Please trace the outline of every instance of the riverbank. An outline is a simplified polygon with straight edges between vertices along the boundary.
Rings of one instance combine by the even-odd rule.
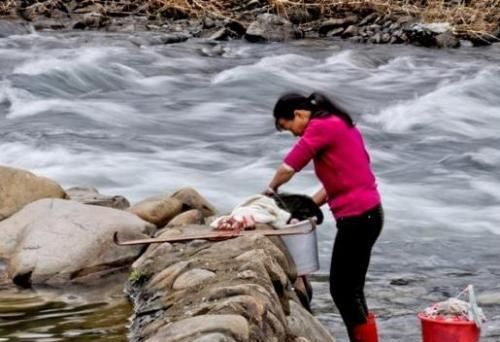
[[[307,38],[343,39],[361,43],[380,44],[410,44],[428,47],[458,47],[462,45],[484,46],[500,41],[500,7],[497,0],[442,1],[434,0],[424,2],[391,0],[381,3],[370,0],[357,2],[332,0],[295,2],[279,0],[220,1],[206,0],[189,1],[175,0],[155,0],[145,1],[129,0],[107,1],[103,0],[71,1],[56,0],[26,1],[9,0],[0,5],[0,19],[14,20],[28,30],[32,27],[37,31],[56,30],[64,31],[75,30],[98,30],[116,32],[155,31],[163,33],[160,42],[165,44],[181,42],[193,37],[209,38],[215,40],[245,39],[250,42],[279,41]]]
[[[128,273],[127,291],[135,309],[130,328],[129,341],[174,341],[181,342],[222,340],[226,341],[335,342],[334,338],[309,311],[310,294],[286,245],[277,237],[268,237],[258,233],[262,229],[274,229],[269,225],[257,223],[251,235],[227,237],[228,232],[215,232],[209,224],[221,214],[193,188],[184,188],[172,193],[147,198],[131,206],[123,196],[105,196],[93,188],[80,187],[64,189],[56,182],[21,169],[0,166],[0,287],[6,290],[51,288],[71,291],[76,287],[93,291],[98,288],[104,291],[105,285],[124,286],[122,275]],[[143,240],[152,237],[163,238],[161,243],[118,243],[118,235],[125,240]],[[218,233],[216,239],[206,240],[198,236],[210,233]]]

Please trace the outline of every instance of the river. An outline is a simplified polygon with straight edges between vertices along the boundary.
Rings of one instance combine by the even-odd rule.
[[[469,284],[473,284],[488,321],[482,329],[483,341],[500,342],[500,44],[485,48],[463,48],[456,50],[424,49],[410,46],[358,45],[335,41],[303,41],[258,45],[241,42],[216,43],[199,40],[173,45],[149,45],[148,34],[110,34],[85,32],[33,34],[0,38],[0,164],[23,168],[55,180],[64,186],[95,186],[103,194],[122,195],[135,202],[153,195],[167,193],[184,186],[193,186],[224,213],[246,197],[262,191],[294,140],[290,134],[275,132],[271,109],[278,96],[287,91],[310,92],[317,89],[332,96],[351,112],[366,141],[382,195],[386,218],[383,232],[375,248],[366,287],[370,307],[378,314],[381,341],[419,342],[420,328],[416,313],[432,303],[456,295]],[[119,287],[104,296],[82,296],[48,290],[0,290],[0,341],[126,341],[126,326],[130,309]],[[313,311],[341,342],[348,341],[339,316],[329,296],[327,280],[335,223],[325,208],[327,220],[319,229],[321,271],[312,277],[314,289]],[[310,166],[285,187],[287,191],[311,194],[319,187]]]

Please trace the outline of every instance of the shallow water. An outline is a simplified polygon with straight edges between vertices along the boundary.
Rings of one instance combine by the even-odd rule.
[[[199,41],[167,46],[138,45],[147,35],[98,34],[90,32],[17,36],[0,39],[0,164],[24,168],[56,180],[65,187],[80,185],[95,186],[104,194],[123,195],[133,202],[152,195],[171,192],[185,185],[193,186],[224,212],[246,197],[264,189],[274,170],[294,140],[290,135],[275,132],[270,110],[279,94],[291,90],[307,92],[318,89],[336,97],[354,116],[367,142],[384,202],[387,223],[374,252],[367,287],[370,304],[378,314],[383,341],[419,341],[419,328],[415,313],[431,303],[458,294],[469,282],[475,285],[488,320],[483,330],[484,341],[500,341],[500,293],[498,259],[500,252],[500,62],[500,45],[482,49],[434,50],[403,46],[373,46],[321,41],[301,41],[288,44],[251,45],[240,42],[217,44]],[[126,311],[119,288],[117,296],[75,304],[63,294],[46,299],[46,293],[0,292],[1,297],[13,299],[0,307],[0,338],[4,341],[99,339],[126,339]],[[319,229],[321,270],[314,278],[315,296],[312,306],[322,322],[332,329],[340,342],[347,339],[328,293],[327,275],[335,224],[325,209],[328,219]],[[318,188],[312,169],[305,170],[285,188],[289,191],[311,193]],[[105,320],[98,313],[118,307],[116,319]]]

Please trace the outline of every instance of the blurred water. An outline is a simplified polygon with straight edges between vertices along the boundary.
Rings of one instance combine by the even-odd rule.
[[[286,44],[251,45],[240,42],[217,44],[199,41],[167,46],[138,46],[136,36],[88,33],[75,33],[17,36],[0,39],[0,164],[24,168],[53,179],[66,187],[81,185],[95,186],[104,194],[122,194],[134,202],[155,194],[168,193],[187,185],[195,187],[222,211],[226,211],[246,197],[262,190],[294,140],[290,135],[275,132],[271,112],[275,100],[283,92],[320,90],[334,97],[352,112],[367,142],[383,198],[386,215],[385,231],[375,249],[368,285],[369,300],[380,315],[384,341],[418,341],[418,325],[414,313],[430,302],[456,294],[469,283],[475,283],[490,322],[484,330],[485,340],[500,341],[500,290],[497,260],[500,249],[500,45],[482,49],[433,50],[402,46],[348,45],[322,41],[302,41]],[[325,210],[329,220],[320,228],[320,255],[322,269],[314,283],[318,294],[313,304],[321,320],[335,330],[339,341],[346,341],[341,325],[328,293],[326,279],[334,231],[334,222]],[[285,187],[288,191],[312,193],[319,187],[309,167]],[[17,336],[13,341],[30,339]]]

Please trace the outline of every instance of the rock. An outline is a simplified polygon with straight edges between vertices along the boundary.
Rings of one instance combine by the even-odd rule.
[[[229,336],[221,333],[210,333],[208,334],[203,336],[195,339],[196,340],[192,340],[192,342],[238,342]]]
[[[34,284],[44,284],[58,286],[74,283],[89,283],[100,277],[130,264],[139,255],[142,246],[116,246],[113,241],[113,233],[118,231],[123,239],[139,239],[149,237],[154,230],[154,226],[124,211],[96,206],[85,205],[77,202],[58,199],[42,199],[28,205],[10,218],[0,222],[0,258],[7,260],[8,273],[13,282],[21,286],[30,286]]]
[[[225,25],[225,27],[235,34],[237,38],[241,37],[246,33],[247,29],[244,24],[239,21],[235,20],[229,20]]]
[[[205,29],[210,29],[215,27],[216,26],[216,22],[211,18],[207,16],[205,17],[204,17],[202,21],[203,27]]]
[[[420,46],[428,47],[432,47],[436,45],[436,41],[435,37],[437,33],[422,25],[418,24],[413,24],[404,28],[403,31],[406,35],[408,37],[408,41],[413,44]]]
[[[456,48],[460,47],[460,42],[458,38],[454,36],[451,32],[444,32],[446,33],[442,33],[435,36],[436,46],[440,48]]]
[[[342,38],[348,38],[354,36],[358,34],[359,29],[358,27],[354,25],[350,25],[342,34]]]
[[[175,281],[173,285],[173,289],[176,290],[184,289],[198,285],[211,278],[215,276],[215,273],[213,272],[202,269],[193,269],[184,273],[178,277]]]
[[[39,199],[46,198],[66,198],[66,194],[60,185],[47,178],[37,176],[27,171],[8,167],[0,166],[0,221],[8,217],[26,205]]]
[[[229,31],[225,28],[221,28],[210,36],[209,38],[210,40],[221,41],[227,40],[229,36]]]
[[[175,20],[187,19],[190,17],[188,12],[184,9],[180,7],[176,6],[165,6],[167,7],[161,9],[158,13],[164,18]]]
[[[296,38],[297,33],[291,22],[279,16],[270,13],[266,13],[258,16],[256,21],[252,22],[248,28],[244,38],[250,42],[259,42],[272,41],[281,42],[290,40]]]
[[[165,196],[163,197],[151,197],[140,202],[129,208],[128,211],[135,214],[145,221],[155,224],[158,227],[164,227],[169,221],[182,212],[183,208],[183,203],[179,200],[175,198]]]
[[[402,27],[401,26],[400,24],[396,22],[397,23],[394,23],[389,26],[389,30],[392,31],[398,30]]]
[[[217,210],[200,194],[193,188],[187,187],[188,188],[183,188],[177,191],[170,196],[180,201],[184,205],[185,209],[197,209],[201,211],[205,217],[213,216],[217,214]]]
[[[191,341],[208,341],[299,341],[292,331],[302,333],[307,330],[298,324],[299,328],[289,328],[286,314],[291,312],[290,299],[294,294],[287,286],[298,278],[290,255],[282,251],[283,243],[257,234],[218,242],[199,240],[182,243],[163,243],[156,247],[150,246],[146,251],[133,265],[134,281],[129,280],[127,291],[131,297],[135,312],[130,329],[130,340],[186,342]],[[191,231],[207,231],[212,228],[205,226],[182,227],[185,234]],[[302,315],[293,314],[293,320],[301,322],[309,322]],[[173,234],[181,228],[171,228],[163,234]],[[311,336],[323,336],[323,331],[312,331]],[[312,325],[306,329],[316,330],[316,326]],[[323,340],[331,342],[331,336]],[[213,320],[213,317],[225,319]]]
[[[388,44],[391,39],[391,35],[388,33],[383,33],[380,40],[380,43],[386,44],[387,42]]]
[[[401,24],[402,25],[415,22],[416,20],[417,19],[412,16],[402,16],[397,19],[397,23]]]
[[[334,29],[328,32],[326,36],[329,37],[337,36],[341,34],[344,30],[344,28],[340,27],[335,29]]]
[[[66,23],[63,21],[48,19],[44,19],[46,20],[37,20],[34,24],[34,26],[35,30],[39,31],[48,30],[61,30],[66,28]]]
[[[11,20],[0,20],[0,38],[4,38],[13,35],[17,35],[30,34],[31,32],[30,28],[28,24],[24,22]]]
[[[292,7],[288,10],[287,11],[287,18],[294,24],[299,24],[307,22],[312,20],[312,16],[310,14],[307,10],[307,8],[300,6],[302,7]]]
[[[485,46],[491,45],[491,44],[500,42],[500,28],[495,31],[490,33],[479,33],[471,34],[468,38],[472,45],[476,47]]]
[[[108,196],[100,194],[95,188],[85,187],[73,187],[66,190],[66,193],[69,199],[85,204],[94,205],[113,208],[118,209],[125,209],[130,207],[130,203],[125,197],[117,195],[115,196]]]
[[[287,318],[288,328],[290,333],[296,336],[306,338],[311,342],[335,342],[335,339],[331,335],[321,324],[316,318],[294,301],[290,301],[290,314]]]
[[[374,22],[378,16],[379,15],[375,12],[368,15],[361,20],[358,25],[360,26],[364,26],[368,24],[370,24]]]
[[[184,32],[181,32],[177,33],[165,34],[161,36],[160,35],[158,42],[160,44],[154,44],[154,43],[151,45],[168,44],[172,44],[184,42],[188,40],[191,36],[190,34]]]
[[[202,224],[204,220],[204,218],[203,214],[200,210],[196,209],[192,209],[177,215],[168,223],[167,227],[171,227],[180,226],[191,224]]]
[[[111,23],[111,19],[106,15],[96,12],[92,12],[84,14],[81,20],[77,22],[73,25],[73,29],[78,29],[82,30],[87,29],[97,29],[102,28],[107,26]]]
[[[160,329],[154,337],[148,340],[150,342],[178,341],[191,339],[197,337],[198,337],[204,333],[211,333],[218,332],[232,336],[238,341],[249,341],[249,329],[248,322],[241,315],[203,315],[185,319],[171,323]]]
[[[369,43],[380,44],[380,43],[382,39],[382,34],[379,32],[377,33],[370,38],[368,40]]]
[[[348,16],[348,17],[337,19],[330,19],[324,22],[323,22],[319,28],[319,34],[323,36],[325,36],[328,32],[332,30],[340,27],[345,28],[356,23],[358,21],[358,17],[356,16]]]

